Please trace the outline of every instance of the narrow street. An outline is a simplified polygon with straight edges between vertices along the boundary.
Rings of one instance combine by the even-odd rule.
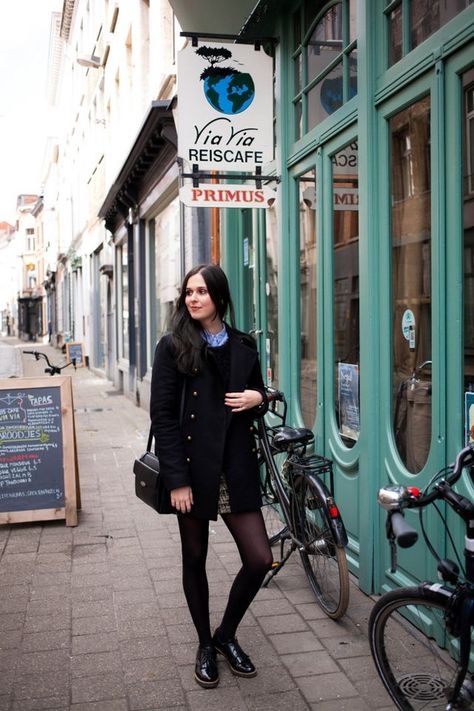
[[[352,584],[348,614],[339,623],[327,619],[316,604],[296,555],[268,588],[260,590],[242,624],[239,639],[258,667],[257,678],[244,680],[233,676],[221,661],[221,681],[215,690],[202,690],[193,679],[196,637],[181,589],[180,547],[175,517],[157,515],[134,497],[132,463],[145,447],[149,420],[146,412],[115,391],[111,383],[83,368],[66,370],[73,382],[82,505],[78,527],[66,527],[64,521],[0,526],[0,711],[66,710],[83,711],[224,711],[300,711],[312,708],[321,711],[389,711],[392,707],[376,675],[366,637],[367,618],[373,602]],[[230,582],[239,566],[238,554],[221,520],[211,523],[210,550],[208,561],[213,625],[224,608]],[[20,351],[26,346],[13,338],[0,339],[1,377],[42,375],[44,366]],[[61,352],[47,346],[40,346],[56,364],[65,361]]]

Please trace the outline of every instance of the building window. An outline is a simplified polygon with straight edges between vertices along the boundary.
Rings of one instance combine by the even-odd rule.
[[[124,359],[129,359],[129,286],[128,263],[128,245],[125,241],[118,250],[119,264],[119,282],[118,287],[119,291],[118,295],[119,313],[119,356]]]
[[[392,289],[393,407],[395,440],[402,461],[410,473],[417,473],[423,468],[428,457],[431,439],[431,418],[432,384],[431,379],[432,327],[431,304],[431,200],[430,155],[430,99],[426,96],[394,116],[390,120],[391,154],[391,217]]]
[[[334,345],[335,409],[340,435],[347,446],[352,447],[358,439],[360,430],[359,387],[359,277],[358,144],[354,141],[336,153],[331,157],[333,181],[333,263]]]
[[[309,3],[304,3],[293,15],[293,98],[295,124],[295,140],[300,138],[357,94],[356,0],[341,0],[338,2],[326,3],[323,9],[321,3],[315,3],[309,12]]]
[[[469,5],[473,0],[386,0],[385,16],[388,29],[388,62],[390,66],[397,62],[410,51],[419,45]]]
[[[266,289],[267,323],[268,327],[267,334],[267,341],[265,345],[266,382],[268,386],[278,387],[279,381],[279,353],[278,312],[278,274],[279,268],[278,247],[278,215],[275,205],[271,204],[265,212],[266,242]]]
[[[299,198],[299,220],[300,242],[299,247],[300,263],[300,401],[302,414],[305,426],[312,427],[315,422],[317,391],[317,253],[316,212],[316,174],[313,169],[298,178]]]
[[[173,311],[179,291],[181,280],[181,258],[179,216],[179,200],[177,196],[163,209],[154,217],[154,233],[151,238],[154,248],[154,274],[152,274],[152,298],[154,302],[154,323],[152,327],[151,341],[154,345],[169,326],[169,319]]]
[[[35,250],[35,229],[33,228],[26,228],[26,236],[27,240],[26,249],[27,252],[34,252]]]

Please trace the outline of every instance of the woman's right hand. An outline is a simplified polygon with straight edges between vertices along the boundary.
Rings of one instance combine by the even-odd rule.
[[[192,490],[190,486],[184,486],[171,490],[170,493],[171,504],[179,513],[190,513],[193,503],[193,499]]]

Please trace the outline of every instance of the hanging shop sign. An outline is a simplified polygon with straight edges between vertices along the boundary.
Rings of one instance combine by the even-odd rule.
[[[273,104],[272,59],[262,50],[246,44],[225,44],[207,41],[198,47],[190,44],[178,53],[178,71],[179,93],[177,112],[178,154],[188,165],[198,165],[199,169],[223,171],[254,171],[273,159]]]
[[[185,185],[180,188],[180,200],[186,205],[192,207],[213,207],[264,208],[273,203],[276,194],[274,189],[265,186],[258,188],[249,184],[240,185],[220,184],[206,184],[200,183],[198,187],[194,187],[190,184]]]

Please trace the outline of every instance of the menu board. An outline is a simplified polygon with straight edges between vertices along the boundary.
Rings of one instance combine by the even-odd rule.
[[[76,367],[81,367],[84,365],[84,361],[83,344],[80,342],[66,342],[66,356],[67,362],[72,362],[73,358],[75,361]]]
[[[72,400],[71,378],[67,375],[53,378],[29,378],[0,380],[0,523],[7,523],[58,518],[66,518],[67,525],[77,525],[77,489],[78,480]]]

